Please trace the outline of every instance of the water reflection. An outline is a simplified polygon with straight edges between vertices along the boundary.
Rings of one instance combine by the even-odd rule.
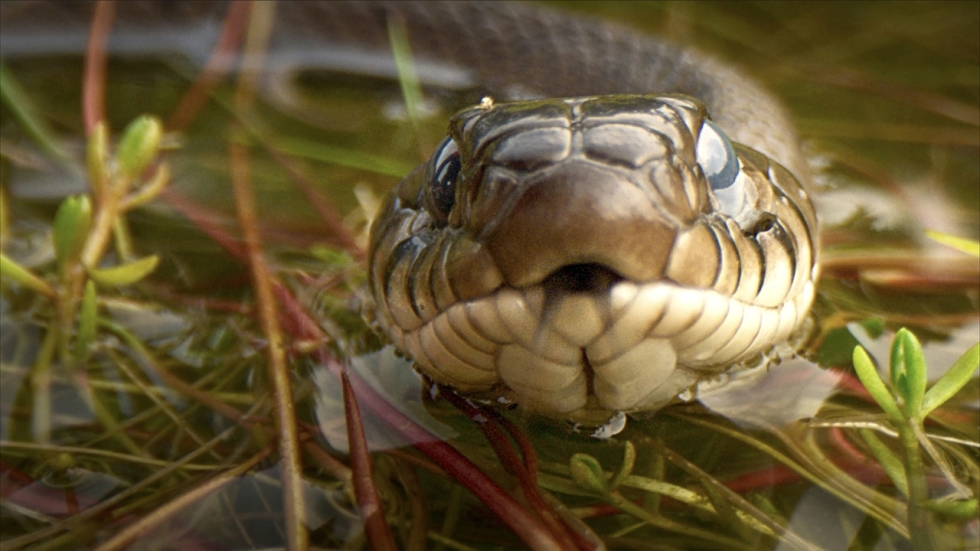
[[[744,428],[768,429],[782,427],[794,422],[813,418],[833,393],[841,377],[841,373],[824,369],[802,358],[795,358],[775,366],[733,373],[729,376],[722,376],[716,383],[699,387],[698,400],[709,409]]]
[[[423,379],[411,365],[411,361],[397,354],[393,346],[387,346],[376,352],[352,358],[348,366],[351,372],[384,398],[386,402],[417,424],[426,429],[431,436],[431,441],[449,441],[458,436],[454,430],[431,415],[423,402],[423,396],[431,390],[424,388]],[[313,374],[313,383],[317,391],[315,396],[317,421],[324,436],[333,449],[345,453],[349,450],[341,384],[327,369],[316,369]],[[406,442],[382,420],[362,408],[366,440],[370,451],[376,451],[407,447],[417,442]]]

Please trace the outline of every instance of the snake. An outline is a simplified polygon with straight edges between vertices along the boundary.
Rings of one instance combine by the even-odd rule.
[[[607,412],[652,412],[691,392],[702,382],[759,359],[801,327],[813,302],[819,270],[818,222],[810,198],[811,176],[788,113],[772,95],[738,69],[692,49],[609,22],[514,2],[368,2],[288,2],[277,6],[265,66],[278,69],[298,59],[307,65],[354,64],[369,72],[395,73],[390,30],[394,24],[405,31],[418,74],[480,89],[486,99],[451,116],[447,134],[429,158],[392,189],[370,225],[366,316],[429,379],[465,395],[510,404],[551,417],[577,419]],[[119,2],[112,47],[137,51],[177,50],[203,61],[200,35],[214,35],[226,7],[220,2]],[[81,3],[4,4],[0,17],[4,55],[85,40],[88,6]],[[53,39],[22,24],[31,19],[60,21]]]

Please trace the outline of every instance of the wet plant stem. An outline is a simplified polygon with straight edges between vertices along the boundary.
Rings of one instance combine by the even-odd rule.
[[[921,433],[921,420],[909,418],[908,423],[897,427],[905,463],[905,472],[908,485],[908,522],[913,548],[919,551],[930,551],[935,548],[930,534],[931,514],[919,505],[928,499],[928,487],[918,441],[917,432]]]
[[[716,543],[723,548],[748,550],[753,548],[745,542],[710,531],[675,522],[666,518],[652,514],[642,507],[625,498],[620,492],[614,491],[605,496],[607,501],[616,508],[649,524],[673,532],[683,534],[699,539]]]
[[[80,281],[84,282],[84,269],[87,267],[96,268],[104,253],[113,234],[113,227],[119,214],[119,200],[128,190],[129,182],[119,182],[112,191],[99,199],[93,226],[80,256],[80,266],[76,266],[73,275]],[[72,282],[79,286],[77,291],[80,295],[81,283]]]
[[[38,353],[32,369],[31,380],[32,393],[34,404],[32,422],[33,437],[35,442],[45,444],[51,442],[51,364],[60,332],[56,326],[52,326],[46,334]]]
[[[97,267],[113,233],[113,226],[118,214],[118,196],[111,192],[99,198],[92,227],[77,262],[67,268],[58,304],[59,354],[64,365],[71,365],[69,342],[75,322],[76,312],[87,279],[86,268]]]

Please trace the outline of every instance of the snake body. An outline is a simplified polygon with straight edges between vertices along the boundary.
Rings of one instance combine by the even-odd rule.
[[[720,373],[786,339],[804,318],[813,298],[818,269],[817,222],[807,192],[807,167],[787,115],[771,96],[736,70],[690,50],[613,25],[510,2],[307,2],[279,4],[265,66],[274,70],[288,63],[335,64],[338,55],[377,72],[394,72],[388,23],[404,24],[420,73],[446,77],[482,89],[495,99],[456,114],[437,153],[394,188],[371,227],[368,270],[375,322],[397,347],[413,357],[420,372],[459,391],[508,400],[547,415],[579,419],[591,412],[652,410],[660,407],[704,378]],[[136,51],[177,50],[202,61],[226,6],[221,3],[119,2],[111,48]],[[91,7],[82,3],[3,3],[0,21],[3,56],[54,49],[81,50]],[[32,27],[30,21],[57,21],[53,34]]]

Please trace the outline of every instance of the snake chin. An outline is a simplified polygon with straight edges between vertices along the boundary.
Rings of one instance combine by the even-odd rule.
[[[561,268],[541,284],[521,289],[503,287],[488,297],[454,304],[427,323],[406,332],[396,326],[382,327],[395,341],[395,345],[415,359],[418,371],[465,394],[506,398],[535,413],[589,423],[593,420],[608,419],[610,412],[632,413],[658,410],[683,395],[692,395],[695,386],[767,351],[774,342],[785,340],[803,320],[815,293],[809,282],[795,299],[775,307],[764,307],[732,299],[714,291],[688,289],[667,280],[639,283],[629,281],[598,265],[582,264]]]

